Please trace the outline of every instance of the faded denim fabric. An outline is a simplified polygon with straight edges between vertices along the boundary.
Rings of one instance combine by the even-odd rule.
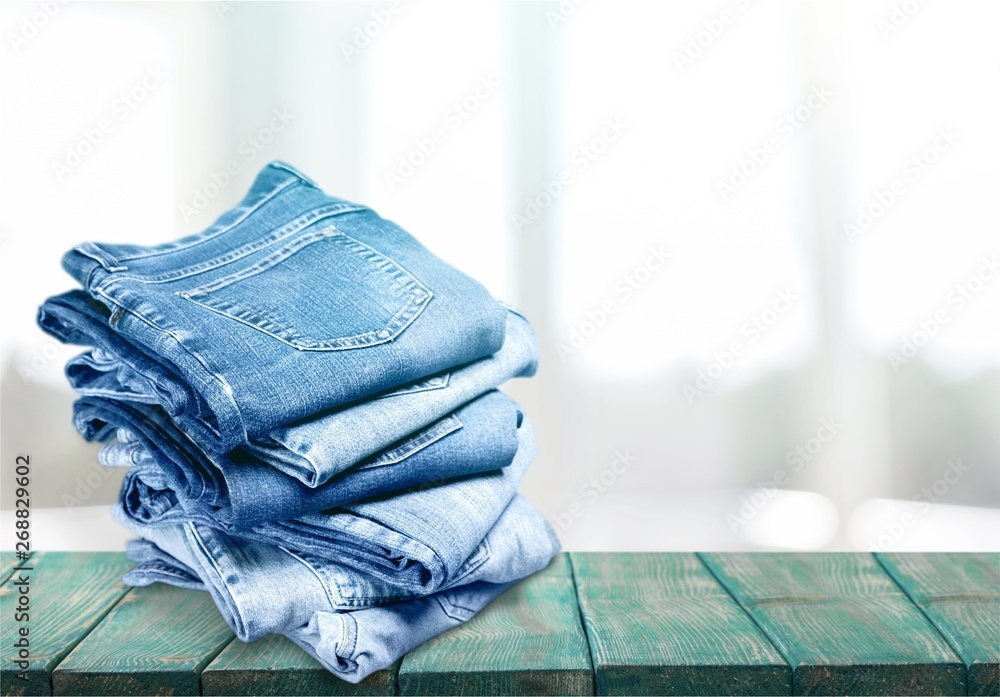
[[[64,255],[63,266],[86,290],[48,299],[39,310],[39,326],[62,341],[96,346],[99,350],[66,366],[74,387],[88,386],[119,398],[158,404],[209,452],[224,453],[272,430],[332,408],[372,396],[495,353],[503,344],[506,311],[480,284],[437,258],[404,230],[365,207],[325,195],[310,180],[282,162],[264,167],[243,201],[201,233],[156,246],[84,243]]]
[[[430,594],[451,584],[512,499],[536,452],[535,438],[528,418],[523,416],[518,433],[518,447],[513,462],[502,470],[466,477],[440,484],[419,486],[408,491],[286,521],[270,521],[233,533],[244,538],[285,547],[291,550],[339,562],[415,594]]]
[[[522,498],[513,499],[451,584],[423,598],[337,561],[296,553],[284,547],[242,540],[192,522],[171,526],[138,526],[117,507],[115,515],[145,540],[129,544],[129,556],[139,564],[124,577],[131,585],[146,585],[159,581],[183,587],[207,589],[235,634],[243,641],[251,641],[269,633],[283,633],[341,678],[354,683],[396,661],[400,656],[430,638],[466,620],[517,581],[545,567],[559,549],[559,541],[545,519]]]
[[[446,415],[469,400],[514,378],[533,376],[537,368],[539,350],[536,336],[527,320],[512,309],[507,316],[505,341],[498,352],[488,357],[362,402],[321,414],[299,423],[272,431],[262,438],[253,440],[244,448],[249,452],[275,467],[297,477],[310,486],[318,486],[329,478],[423,426]]]
[[[210,455],[181,433],[158,407],[117,402],[90,397],[77,401],[74,418],[80,431],[90,440],[101,440],[117,434],[118,440],[102,447],[99,458],[103,465],[129,467],[120,496],[125,512],[139,523],[166,524],[195,520],[230,532],[269,521],[290,519],[418,485],[500,469],[512,463],[518,448],[518,427],[521,417],[517,404],[495,389],[463,406],[456,411],[348,469],[316,489],[238,450],[226,455]]]

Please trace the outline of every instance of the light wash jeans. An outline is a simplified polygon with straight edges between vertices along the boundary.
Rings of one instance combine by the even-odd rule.
[[[235,451],[228,455],[208,455],[177,430],[159,407],[118,402],[89,397],[78,401],[75,412],[82,431],[94,440],[115,432],[119,438],[100,449],[99,460],[106,466],[128,467],[120,498],[126,514],[140,522],[151,524],[170,524],[192,519],[228,531],[247,528],[268,521],[286,520],[423,484],[500,469],[512,463],[518,447],[518,425],[522,417],[516,404],[502,393],[492,390],[463,406],[456,411],[313,488],[246,453]]]
[[[340,562],[411,594],[426,595],[451,585],[467,564],[488,558],[488,550],[480,544],[512,499],[536,452],[535,438],[529,420],[523,414],[518,422],[516,453],[511,464],[501,470],[435,483],[422,484],[400,492],[285,521],[267,521],[246,529],[231,531],[234,537],[286,548],[293,552]],[[195,522],[206,527],[221,528],[213,519],[195,519],[179,515],[151,523],[132,517],[123,501],[116,510],[123,521],[149,529],[184,522]]]
[[[533,376],[538,364],[538,343],[529,323],[515,311],[508,311],[505,342],[496,354],[368,400],[326,412],[292,426],[281,428],[227,454],[217,455],[203,449],[170,420],[160,407],[82,387],[78,390],[86,396],[77,402],[74,412],[74,425],[87,440],[107,440],[122,430],[130,452],[113,449],[103,453],[105,465],[135,465],[141,460],[153,460],[162,477],[147,476],[148,497],[138,495],[144,481],[141,476],[131,499],[136,503],[135,515],[151,520],[168,513],[176,504],[170,497],[176,495],[177,500],[199,500],[218,509],[217,519],[228,528],[244,527],[268,518],[288,518],[348,501],[342,497],[323,499],[332,492],[324,487],[343,484],[349,468],[401,443],[476,398],[512,378]],[[269,507],[260,503],[253,488],[243,488],[240,480],[252,483],[238,468],[263,472],[263,466],[271,466],[303,482],[303,486],[324,488],[326,494],[303,494],[303,507],[280,516],[268,514]],[[450,472],[443,472],[441,476],[456,476],[462,468],[457,462]],[[153,479],[164,481],[164,485],[150,485]],[[217,492],[228,487],[229,497]],[[173,492],[158,496],[158,489]],[[483,470],[469,467],[466,473]],[[92,351],[85,360],[94,361]]]
[[[153,247],[85,242],[63,256],[63,266],[84,288],[48,299],[39,310],[39,326],[62,341],[94,346],[98,349],[66,366],[72,384],[110,397],[158,404],[207,450],[223,454],[263,434],[337,406],[358,401],[496,353],[504,341],[506,311],[480,284],[436,257],[404,230],[365,207],[323,194],[309,179],[281,162],[264,167],[242,202],[205,231]]]
[[[417,486],[408,491],[286,521],[270,521],[233,533],[244,538],[284,546],[297,551],[340,561],[383,581],[422,595],[432,593],[452,583],[465,564],[476,558],[480,543],[512,499],[536,452],[535,438],[529,420],[524,416],[518,431],[518,447],[513,462],[503,470],[465,477],[441,484]]]
[[[467,620],[515,582],[545,567],[561,546],[549,524],[523,498],[515,497],[448,585],[429,596],[416,596],[341,562],[292,551],[286,547],[242,540],[192,522],[170,526],[145,526],[134,523],[117,508],[115,515],[145,540],[129,544],[130,557],[140,563],[124,577],[133,586],[161,582],[183,587],[208,590],[228,624],[242,641],[252,641],[268,633],[283,633],[340,678],[355,683],[383,668],[428,639]]]

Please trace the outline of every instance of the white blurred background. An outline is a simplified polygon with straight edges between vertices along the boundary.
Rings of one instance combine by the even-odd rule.
[[[125,537],[105,514],[119,487],[69,425],[72,399],[61,365],[79,349],[56,345],[34,326],[35,308],[44,298],[72,287],[58,263],[63,251],[83,240],[153,244],[202,229],[239,200],[261,166],[277,158],[295,165],[333,195],[369,204],[528,314],[544,345],[539,376],[509,386],[536,423],[541,451],[522,488],[574,550],[768,549],[963,550],[1000,548],[1000,249],[997,190],[1000,183],[1000,5],[993,2],[780,2],[776,1],[479,3],[393,0],[375,3],[5,3],[0,10],[5,45],[0,50],[0,247],[2,251],[2,543],[9,549],[15,455],[31,453],[34,544],[43,549],[116,549]]]

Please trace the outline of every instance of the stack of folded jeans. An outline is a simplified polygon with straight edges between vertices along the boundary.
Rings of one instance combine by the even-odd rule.
[[[62,265],[83,287],[46,300],[38,313],[41,327],[62,341],[89,347],[66,365],[66,375],[81,397],[74,406],[74,425],[87,440],[106,441],[99,454],[103,465],[128,468],[114,516],[141,537],[127,551],[137,565],[125,578],[133,586],[157,582],[208,590],[237,637],[248,642],[268,633],[283,633],[339,676],[355,683],[435,634],[468,619],[506,588],[546,565],[560,546],[548,522],[516,492],[536,449],[531,424],[516,404],[496,389],[508,379],[533,375],[539,350],[527,319],[493,298],[480,284],[434,256],[407,232],[363,206],[328,196],[295,169],[277,161],[262,169],[245,198],[204,232],[154,247],[84,243],[65,254]]]

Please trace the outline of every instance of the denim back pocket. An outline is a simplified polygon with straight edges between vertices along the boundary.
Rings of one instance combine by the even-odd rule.
[[[176,293],[182,298],[258,330],[297,349],[331,351],[366,347],[392,341],[424,310],[433,293],[395,261],[331,226],[302,235],[248,268],[190,290]]]

